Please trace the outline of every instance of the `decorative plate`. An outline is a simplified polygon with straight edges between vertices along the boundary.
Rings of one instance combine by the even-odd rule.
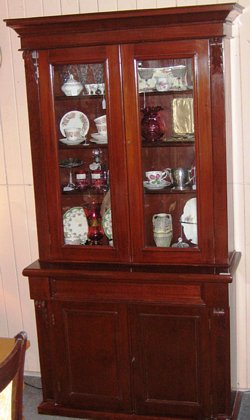
[[[113,234],[112,233],[112,217],[111,208],[108,208],[105,212],[102,218],[102,224],[104,231],[104,232],[107,237],[109,241],[112,241]]]
[[[196,198],[192,198],[187,201],[184,207],[183,213],[181,216],[180,220],[187,240],[190,240],[193,244],[197,244],[198,240],[197,239],[197,207]]]
[[[86,216],[83,207],[73,207],[64,213],[63,218],[63,223],[65,243],[70,243],[70,241],[76,243],[79,239],[79,244],[83,244],[87,241],[88,233],[88,224]]]
[[[79,111],[75,110],[67,113],[63,116],[60,122],[60,130],[63,136],[66,137],[65,129],[76,128],[81,128],[83,137],[86,135],[89,129],[89,120],[85,114]]]

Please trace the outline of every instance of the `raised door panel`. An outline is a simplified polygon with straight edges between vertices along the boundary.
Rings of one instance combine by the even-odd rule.
[[[211,101],[209,63],[209,45],[207,40],[194,41],[162,42],[122,46],[124,84],[129,94],[124,95],[125,111],[130,203],[132,248],[133,260],[137,262],[176,263],[210,263],[214,262],[213,187],[213,167],[211,121]]]
[[[127,178],[126,172],[124,131],[122,113],[122,91],[119,70],[119,52],[117,46],[100,47],[63,49],[48,51],[41,51],[36,55],[40,73],[39,79],[42,127],[39,139],[32,139],[34,143],[40,142],[43,151],[44,169],[43,177],[36,176],[36,190],[41,189],[41,183],[46,185],[47,197],[46,202],[40,202],[41,206],[48,206],[48,229],[41,229],[41,235],[48,238],[47,259],[86,261],[129,261],[129,238]],[[35,161],[42,160],[34,146]]]
[[[56,338],[56,355],[58,386],[56,401],[66,406],[89,409],[126,411],[130,409],[129,355],[127,331],[126,312],[125,307],[112,304],[76,303],[68,302],[56,302],[54,307]]]
[[[209,357],[208,324],[206,309],[202,308],[151,306],[137,306],[132,309],[134,322],[133,329],[134,385],[135,389],[136,411],[141,414],[192,416],[205,415],[209,412]]]

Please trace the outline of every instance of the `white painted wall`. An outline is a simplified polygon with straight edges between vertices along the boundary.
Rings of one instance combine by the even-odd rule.
[[[28,281],[22,275],[23,268],[38,257],[37,246],[32,174],[26,97],[22,54],[18,52],[19,40],[16,34],[5,26],[3,19],[8,18],[105,11],[131,9],[182,6],[229,2],[225,0],[84,0],[0,0],[0,175],[0,336],[13,336],[21,329],[27,330],[32,347],[27,352],[26,371],[31,373],[39,372],[39,367],[35,321],[33,303],[29,298]],[[234,166],[231,193],[235,214],[236,249],[242,252],[242,258],[233,289],[236,297],[236,314],[234,321],[236,328],[236,336],[232,335],[235,382],[239,388],[250,388],[250,336],[247,332],[250,327],[250,275],[250,221],[247,210],[250,206],[250,144],[249,140],[250,126],[250,79],[249,75],[250,49],[250,0],[238,1],[246,8],[237,25],[239,35],[232,42],[232,94],[233,160]]]

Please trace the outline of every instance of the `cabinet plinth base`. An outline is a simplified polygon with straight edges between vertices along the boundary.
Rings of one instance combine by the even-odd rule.
[[[177,417],[147,416],[135,414],[116,413],[98,412],[94,412],[89,410],[85,410],[70,408],[63,407],[57,404],[52,401],[46,401],[48,402],[43,402],[38,406],[38,410],[39,414],[52,415],[56,415],[81,418],[89,420],[194,420],[190,417],[181,418]]]
[[[71,408],[64,407],[57,404],[51,400],[42,402],[38,407],[38,413],[48,415],[56,415],[81,418],[91,420],[194,420],[194,417],[177,417],[147,416],[135,414],[131,413],[131,414],[122,413],[102,412]],[[239,412],[241,399],[242,397],[242,392],[237,392],[233,391],[232,394],[232,411],[231,415],[213,415],[209,418],[203,419],[201,420],[237,420]],[[201,419],[198,415],[197,420]]]

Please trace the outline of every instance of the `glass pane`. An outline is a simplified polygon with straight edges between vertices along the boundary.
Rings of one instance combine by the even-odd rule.
[[[59,189],[61,193],[61,221],[63,244],[73,246],[112,245],[112,230],[109,176],[108,136],[106,111],[105,67],[104,63],[80,64],[56,65],[52,67],[56,129],[56,134],[58,141],[58,159]]]
[[[140,116],[141,138],[142,174],[144,190],[144,234],[146,247],[176,247],[180,248],[197,247],[198,243],[197,236],[196,170],[195,153],[196,155],[193,90],[193,61],[190,57],[181,59],[167,59],[138,61],[137,64]]]

